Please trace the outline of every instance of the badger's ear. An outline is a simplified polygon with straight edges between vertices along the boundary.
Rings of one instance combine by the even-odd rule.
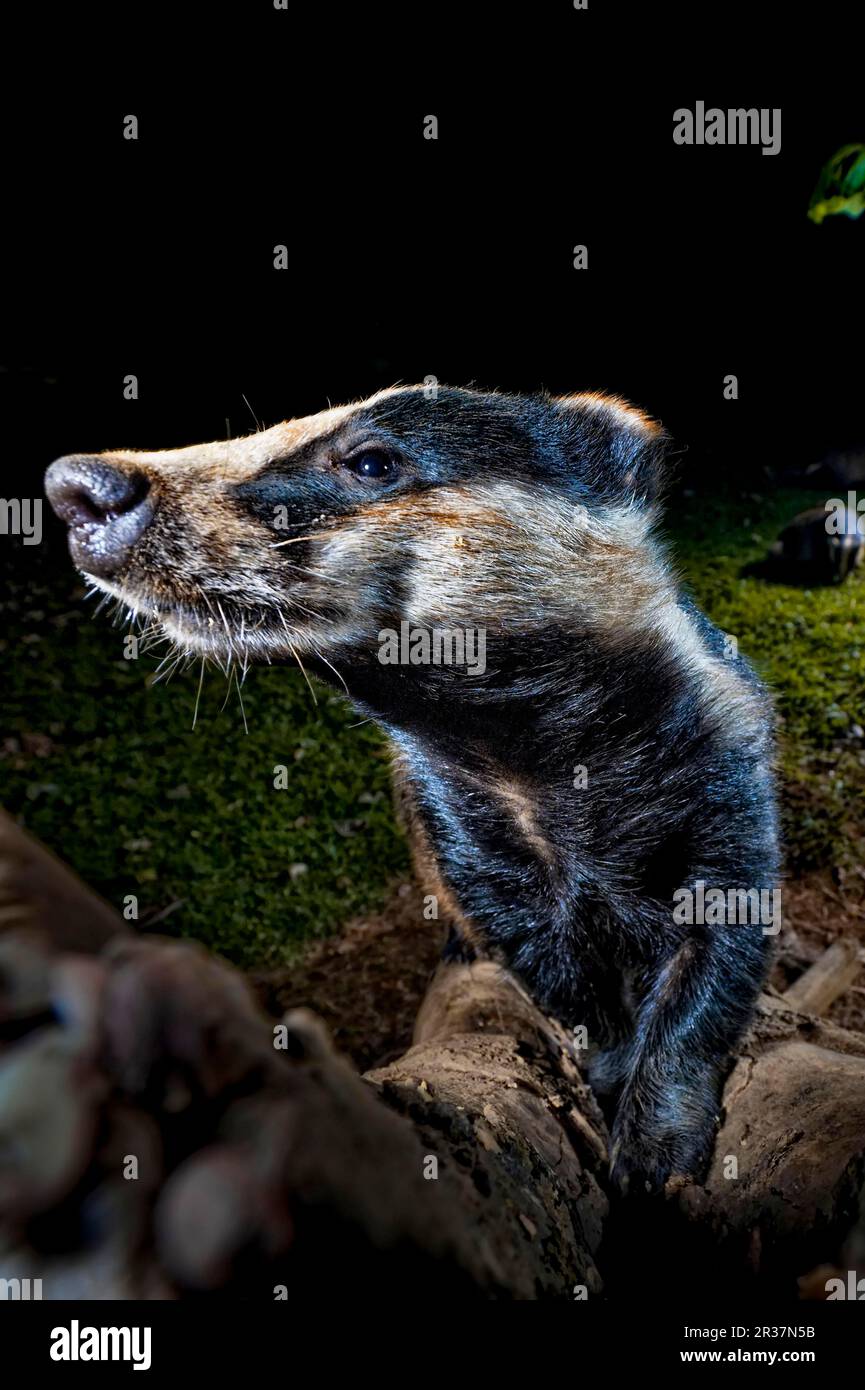
[[[590,392],[554,398],[553,403],[564,424],[566,449],[578,468],[581,480],[597,496],[606,501],[633,503],[649,506],[659,501],[663,493],[668,471],[666,463],[669,437],[658,422],[621,398]]]

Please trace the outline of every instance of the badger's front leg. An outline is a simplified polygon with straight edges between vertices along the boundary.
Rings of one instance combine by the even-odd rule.
[[[759,926],[699,927],[650,974],[638,1009],[634,1039],[622,1062],[622,1087],[612,1131],[611,1178],[621,1192],[658,1192],[673,1173],[699,1177],[712,1152],[721,1087],[729,1057],[748,1022],[767,967],[769,944]]]

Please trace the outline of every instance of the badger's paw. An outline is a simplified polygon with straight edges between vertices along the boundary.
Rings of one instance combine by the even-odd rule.
[[[716,1132],[716,1117],[714,1112],[707,1114],[700,1125],[672,1132],[669,1124],[661,1125],[650,1116],[626,1108],[620,1110],[613,1127],[610,1163],[610,1179],[613,1190],[623,1196],[636,1197],[660,1195],[671,1181],[701,1181],[711,1159]]]

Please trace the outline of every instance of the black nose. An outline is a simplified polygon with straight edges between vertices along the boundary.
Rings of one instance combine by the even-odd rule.
[[[148,495],[149,482],[141,473],[127,472],[97,457],[67,456],[52,463],[45,474],[45,488],[48,499],[57,515],[69,525],[69,548],[73,559],[80,568],[97,576],[108,577],[122,568],[153,516],[153,507]]]

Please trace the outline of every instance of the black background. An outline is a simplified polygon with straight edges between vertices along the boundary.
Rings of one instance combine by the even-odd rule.
[[[331,5],[275,11],[270,0],[224,5],[38,6],[29,32],[9,35],[4,59],[0,335],[0,477],[4,496],[38,496],[44,467],[62,452],[185,445],[268,424],[432,373],[442,382],[517,390],[601,388],[626,395],[663,420],[684,450],[680,466],[693,483],[764,482],[763,466],[806,465],[828,449],[862,441],[864,219],[811,225],[805,211],[821,165],[840,145],[865,138],[861,39],[846,8],[744,4],[591,4],[579,13],[569,0],[539,5]],[[676,147],[672,112],[700,100],[717,107],[782,107],[782,152],[774,158],[753,147]],[[64,585],[72,581],[62,527],[53,523],[51,545],[10,549],[17,566],[54,562]],[[642,1357],[657,1342],[658,1320],[635,1336],[632,1319],[624,1353]],[[818,1346],[822,1368],[846,1346],[835,1324]],[[248,1356],[231,1320],[211,1321],[215,1348],[224,1356],[219,1330]],[[592,1306],[601,1354],[622,1342]],[[31,1318],[15,1335],[47,1364]],[[199,1355],[207,1340],[185,1317],[183,1336]],[[288,244],[290,269],[273,270],[274,245]],[[573,245],[588,245],[589,270],[573,270]],[[138,116],[139,140],[123,140],[123,116]],[[123,378],[136,374],[141,398],[123,400]],[[423,139],[425,115],[439,117],[439,140]],[[735,373],[741,398],[724,401],[723,380]]]
[[[242,7],[46,12],[42,31],[7,55],[19,82],[4,105],[7,206],[3,238],[4,478],[37,479],[52,456],[72,451],[187,444],[265,425],[431,373],[443,382],[522,390],[599,388],[621,392],[661,418],[686,450],[684,467],[695,475],[757,475],[763,465],[802,464],[861,438],[863,225],[840,217],[812,226],[805,213],[821,164],[840,144],[865,137],[853,22],[824,7],[799,30],[780,6],[624,6],[593,0],[585,13],[564,2],[523,8],[325,7],[279,11],[263,1]],[[712,107],[782,107],[782,153],[769,158],[756,147],[679,147],[672,141],[673,111],[700,100]],[[288,245],[290,269],[273,270],[273,246]],[[123,377],[138,376],[140,400],[123,400]],[[740,400],[723,400],[723,378],[738,376]],[[571,266],[577,243],[588,245],[589,270]],[[139,140],[123,139],[123,116],[139,119]],[[439,117],[439,140],[422,138],[427,114]]]

